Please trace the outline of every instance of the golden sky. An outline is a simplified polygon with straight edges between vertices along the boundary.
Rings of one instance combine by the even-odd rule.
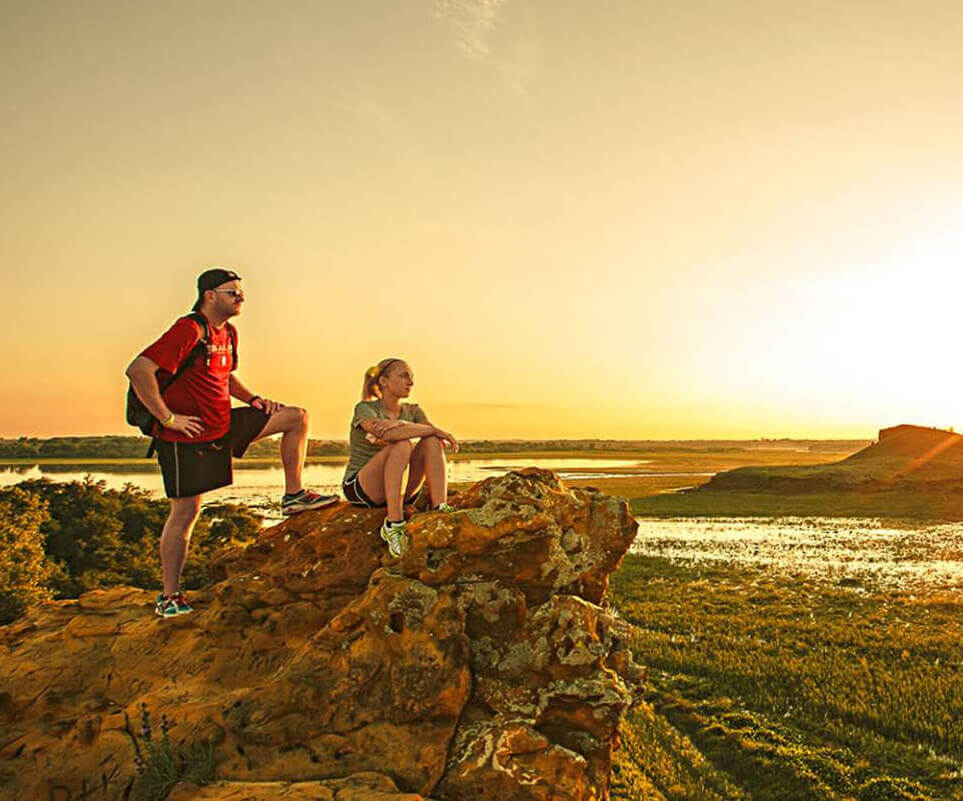
[[[242,275],[249,300],[240,319],[241,377],[256,392],[310,408],[313,436],[344,438],[365,367],[386,356],[405,356],[416,372],[415,396],[435,422],[466,438],[860,436],[899,422],[961,427],[963,388],[958,353],[963,256],[963,47],[963,5],[957,2],[749,1],[354,0],[350,2],[218,0],[0,2],[0,436],[134,432],[122,422],[125,364],[192,303],[195,276],[209,265],[229,265]]]

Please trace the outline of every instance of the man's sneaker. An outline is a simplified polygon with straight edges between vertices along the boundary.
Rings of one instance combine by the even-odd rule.
[[[451,513],[457,510],[452,506],[445,502],[443,502],[428,510],[431,511],[445,513]]]
[[[324,507],[337,503],[339,499],[337,495],[322,495],[309,490],[303,489],[294,495],[284,494],[281,504],[283,514],[289,515]]]
[[[158,595],[155,606],[155,615],[162,618],[170,618],[189,613],[194,611],[182,593],[178,593],[166,598],[162,594]]]
[[[178,615],[187,614],[194,611],[193,607],[188,603],[185,596],[180,591],[171,598],[174,603]]]
[[[155,615],[161,618],[169,618],[176,617],[178,613],[173,598],[165,598],[161,593],[157,598],[154,611]]]
[[[393,557],[397,558],[401,556],[404,550],[404,540],[407,524],[405,520],[398,523],[392,523],[385,519],[380,530],[380,536],[388,545],[389,552]]]

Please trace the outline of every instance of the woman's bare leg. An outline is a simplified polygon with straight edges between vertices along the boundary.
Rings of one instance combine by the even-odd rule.
[[[404,475],[411,459],[413,448],[411,440],[402,440],[385,447],[389,452],[386,458],[383,475],[385,499],[387,504],[387,520],[394,522],[404,520],[402,490]]]
[[[401,490],[404,474],[412,457],[413,447],[409,440],[402,440],[385,446],[362,467],[358,474],[358,480],[364,493],[375,503],[387,502],[387,519],[393,521],[403,520],[403,511]]]
[[[405,498],[411,497],[420,486],[422,480],[427,479],[431,503],[434,508],[447,500],[447,476],[446,463],[443,444],[441,440],[434,436],[422,438],[418,445],[414,448],[411,459],[408,483],[405,492]]]

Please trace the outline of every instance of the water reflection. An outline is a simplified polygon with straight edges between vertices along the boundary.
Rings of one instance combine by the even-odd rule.
[[[899,525],[874,519],[822,518],[728,518],[654,519],[641,518],[633,551],[677,561],[716,562],[757,567],[789,574],[803,574],[835,581],[846,580],[868,581],[896,586],[924,585],[949,589],[963,589],[963,527],[953,523]]]
[[[640,468],[648,461],[628,459],[541,458],[505,459],[479,459],[451,462],[448,467],[449,481],[453,483],[471,483],[513,470],[534,467],[554,470],[562,479],[611,477]],[[25,480],[45,477],[57,481],[82,481],[88,477],[95,481],[104,481],[108,488],[119,489],[130,483],[159,496],[163,495],[162,479],[156,463],[132,464],[96,464],[52,464],[21,466],[6,466],[0,469],[0,487],[13,485]],[[245,468],[241,461],[235,465],[233,485],[205,494],[205,502],[241,502],[250,504],[268,512],[273,519],[277,517],[276,507],[283,485],[283,471],[280,465]],[[343,462],[338,464],[307,464],[303,471],[304,484],[318,491],[338,493],[345,466]],[[617,473],[605,472],[611,470],[623,471]]]

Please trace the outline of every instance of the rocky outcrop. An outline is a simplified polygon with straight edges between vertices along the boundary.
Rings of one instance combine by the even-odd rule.
[[[135,730],[141,705],[172,720],[171,738],[177,742],[212,744],[217,782],[202,789],[180,784],[169,797],[175,801],[265,799],[512,801],[605,799],[620,719],[639,691],[643,674],[627,650],[625,625],[601,607],[609,577],[634,538],[636,526],[624,502],[592,491],[569,490],[547,471],[528,470],[481,482],[453,499],[456,512],[415,514],[409,525],[410,542],[402,559],[392,561],[377,533],[382,513],[345,506],[299,515],[265,532],[254,546],[223,552],[216,564],[219,581],[196,595],[196,613],[163,622],[151,616],[152,594],[127,587],[91,592],[76,601],[45,604],[0,631],[0,785],[15,798],[127,798],[134,778]]]

